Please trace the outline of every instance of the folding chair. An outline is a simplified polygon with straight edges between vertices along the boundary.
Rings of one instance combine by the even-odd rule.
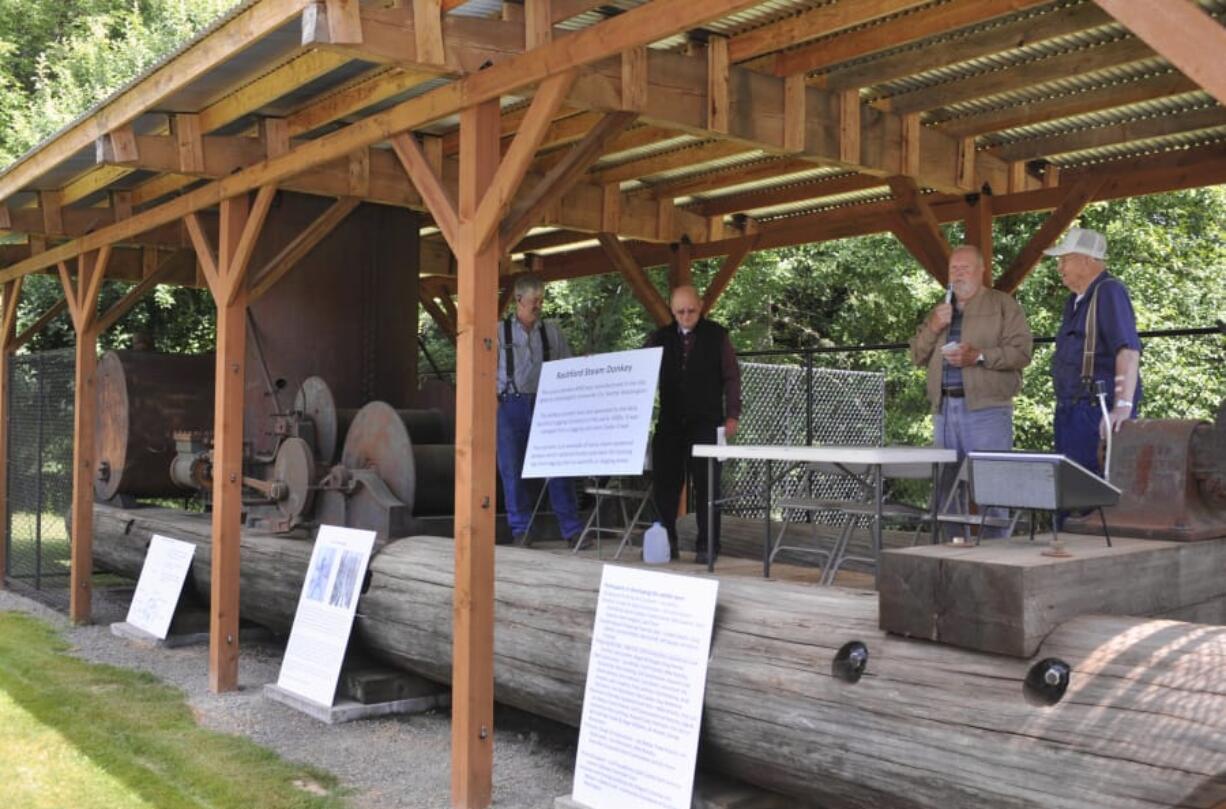
[[[590,533],[595,536],[598,558],[601,558],[600,541],[602,536],[608,534],[618,537],[620,541],[613,559],[618,559],[636,528],[650,527],[651,522],[640,519],[651,497],[651,488],[642,477],[618,477],[610,478],[605,486],[595,485],[587,487],[583,490],[595,500],[593,508],[572,552],[579,553]],[[617,502],[621,515],[621,526],[601,526],[601,505],[610,500]],[[629,480],[640,480],[644,485],[628,486]]]
[[[985,513],[974,514],[970,513],[970,504],[976,502],[974,498],[972,478],[971,458],[967,457],[960,464],[954,481],[939,510],[935,530],[939,531],[943,524],[963,525],[967,528],[976,527],[974,545],[979,546],[986,528],[1007,528],[1006,536],[1011,536],[1015,531],[1023,510],[1013,510],[1012,518],[1003,518],[989,515]],[[957,499],[958,511],[950,511]]]

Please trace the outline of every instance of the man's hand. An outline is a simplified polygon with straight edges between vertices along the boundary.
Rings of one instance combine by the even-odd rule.
[[[952,320],[953,310],[952,304],[948,303],[942,303],[933,308],[928,320],[928,326],[931,331],[935,333],[939,333],[949,325]]]
[[[732,440],[736,434],[739,424],[738,419],[728,417],[725,422],[725,436],[728,441]]]
[[[981,350],[968,343],[960,343],[956,349],[948,352],[942,352],[943,357],[952,366],[961,368],[975,365]]]
[[[1109,411],[1109,421],[1112,432],[1119,432],[1123,423],[1131,419],[1131,405],[1124,407],[1116,407]],[[1105,440],[1106,436],[1106,421],[1100,421],[1100,438]]]

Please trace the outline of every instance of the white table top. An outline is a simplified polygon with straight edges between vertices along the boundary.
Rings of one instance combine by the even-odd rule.
[[[714,457],[722,459],[766,460],[805,463],[828,463],[870,465],[887,464],[919,464],[954,463],[958,460],[956,450],[930,447],[887,447],[818,445],[810,446],[760,445],[715,445],[695,444],[692,450],[693,457]]]

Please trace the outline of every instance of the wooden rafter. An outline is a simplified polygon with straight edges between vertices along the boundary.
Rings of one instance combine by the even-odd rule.
[[[965,221],[966,242],[978,248],[983,256],[983,285],[992,286],[994,277],[993,246],[993,227],[992,198],[990,194],[982,193],[974,196],[973,201],[968,200],[969,214]]]
[[[1054,243],[1093,198],[1105,181],[1102,177],[1078,182],[1066,191],[1066,195],[1022,249],[1012,263],[995,284],[996,288],[1012,293],[1033,270],[1042,256],[1043,252]]]
[[[933,277],[944,285],[947,277],[950,248],[928,203],[923,197],[913,178],[905,176],[889,177],[889,185],[894,195],[897,208],[898,217],[892,228],[900,240]]]
[[[445,336],[454,343],[456,336],[456,327],[454,322],[439,306],[433,298],[423,295],[420,299],[421,305],[436,323]]]
[[[445,240],[455,251],[459,238],[459,225],[455,199],[423,152],[421,147],[413,136],[406,133],[401,133],[389,139],[405,171],[418,190]]]
[[[1019,141],[990,150],[1002,159],[1010,161],[1025,161],[1036,158],[1152,138],[1179,132],[1189,132],[1226,125],[1226,108],[1216,105],[1165,115],[1144,117],[1119,123],[1079,130],[1075,132]]]
[[[632,292],[644,307],[657,325],[664,325],[672,321],[672,314],[666,301],[662,298],[641,267],[615,234],[602,233],[597,236],[607,258],[626,280]]]
[[[869,23],[879,18],[898,13],[925,4],[929,0],[864,0],[858,3],[837,3],[824,5],[750,30],[731,38],[729,45],[729,54],[732,62],[741,62],[769,53],[798,45],[809,40],[832,35],[839,31]]]
[[[1222,68],[1222,56],[1226,51],[1226,28],[1191,0],[1169,0],[1160,4],[1145,3],[1134,0],[1095,0],[1096,3],[1224,105],[1226,105],[1226,72]]]

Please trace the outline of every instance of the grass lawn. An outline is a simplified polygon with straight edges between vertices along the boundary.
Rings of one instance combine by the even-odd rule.
[[[4,809],[167,809],[190,808],[339,809],[345,805],[334,778],[304,765],[291,764],[244,739],[215,733],[198,727],[181,693],[160,683],[150,675],[83,662],[64,653],[68,646],[47,623],[18,613],[0,612],[0,790]]]

